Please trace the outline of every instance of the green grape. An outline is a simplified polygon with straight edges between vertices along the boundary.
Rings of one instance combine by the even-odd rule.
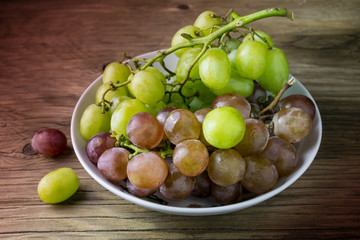
[[[105,100],[111,102],[111,99],[116,96],[117,97],[123,96],[127,96],[127,92],[126,87],[120,87],[115,90],[111,90],[107,92],[105,96]],[[95,97],[95,103],[97,104],[101,103],[103,95],[104,95],[105,91],[106,91],[111,88],[108,83],[104,83],[98,88]]]
[[[134,74],[132,73],[131,73],[128,78],[127,80],[130,81],[126,86],[128,91],[131,96],[134,96],[133,91],[132,93],[131,87],[132,79],[134,78]]]
[[[222,22],[221,18],[215,12],[211,11],[204,11],[199,15],[195,21],[194,26],[195,26],[201,29],[205,36],[206,36],[215,31],[215,28],[213,31],[211,28],[216,25],[220,25]]]
[[[80,132],[84,139],[88,140],[93,136],[101,132],[108,132],[110,129],[110,123],[111,113],[107,111],[106,110],[104,114],[103,115],[101,106],[97,106],[96,104],[91,104],[86,108],[81,117],[80,122]]]
[[[111,114],[113,114],[118,105],[123,101],[131,99],[133,99],[127,96],[113,96],[115,97],[111,98],[110,103],[111,101],[110,111],[111,109]]]
[[[250,79],[256,79],[261,76],[265,69],[267,63],[266,58],[267,50],[266,46],[262,43],[256,41],[252,41],[248,40],[250,41],[243,42],[239,47],[237,51],[236,60],[236,65],[239,75]]]
[[[205,103],[198,97],[193,97],[189,103],[188,106],[189,104],[190,111],[195,112],[200,109],[204,108],[205,107],[210,105],[206,103]]]
[[[175,73],[176,73],[176,81],[180,83],[182,83],[185,79],[186,75],[191,64],[197,56],[201,51],[201,49],[197,48],[191,48],[182,54],[178,62]],[[190,72],[189,78],[194,79],[200,79],[199,70],[199,62],[197,62],[193,67]]]
[[[172,39],[171,46],[174,46],[188,41],[188,40],[180,35],[183,33],[184,33],[188,34],[194,38],[201,37],[203,36],[203,34],[199,28],[195,26],[191,25],[188,25],[178,30],[175,34]],[[180,57],[182,54],[190,48],[183,48],[175,51],[176,56]]]
[[[210,105],[217,96],[212,92],[211,92],[209,88],[205,86],[201,80],[197,80],[199,81],[187,81],[184,85],[182,89],[182,94],[186,97],[188,97],[187,102],[190,107],[190,110],[194,112],[199,109]],[[196,97],[191,97],[191,96],[195,96]]]
[[[112,132],[119,135],[121,134],[127,137],[126,132],[126,127],[129,121],[136,113],[143,112],[148,112],[148,110],[144,104],[138,100],[136,99],[130,99],[128,100],[122,101],[117,107],[111,117],[111,128]]]
[[[245,132],[245,121],[240,112],[232,107],[225,106],[216,108],[209,112],[205,117],[202,127],[204,136],[207,142],[213,146],[220,149],[225,149],[232,148],[240,142],[244,136]]]
[[[167,102],[167,106],[170,107],[175,107],[181,109],[188,109],[188,107],[186,103],[184,102],[184,98],[178,93],[173,93],[170,95],[171,94],[166,94],[165,98],[162,100],[165,102]]]
[[[238,73],[236,65],[236,61],[237,49],[234,50],[232,50],[229,54],[228,52],[228,57],[230,61],[231,69],[231,74],[237,74],[238,76]]]
[[[248,34],[244,37],[243,42],[249,41],[250,40],[254,40],[262,43],[266,45],[267,48],[268,46],[265,41],[264,42],[262,38],[264,38],[265,38],[267,42],[270,46],[270,47],[274,47],[274,43],[271,37],[266,33],[262,31],[256,30],[258,31],[254,31],[258,34],[254,34],[254,38],[253,38],[251,33]],[[261,39],[258,35],[260,35],[262,37]]]
[[[72,196],[78,189],[79,185],[79,180],[76,174],[73,169],[69,168],[59,168],[49,173],[42,178],[39,183],[37,188],[38,194],[41,200],[47,203],[54,204],[62,202],[66,200]]]
[[[103,83],[113,82],[115,85],[121,83],[125,82],[128,78],[130,74],[130,69],[126,66],[118,62],[112,62],[106,66],[103,75]]]
[[[241,43],[241,41],[237,39],[229,38],[231,39],[226,40],[225,43],[226,48],[231,51],[236,50],[237,50]]]
[[[199,64],[199,70],[200,76],[202,81],[207,87],[215,89],[221,89],[225,87],[229,80],[231,76],[231,68],[230,61],[226,53],[222,49],[218,48],[212,48],[207,50],[205,54],[201,57]]]
[[[164,84],[166,83],[166,78],[162,72],[154,67],[150,67],[152,66],[148,67],[144,70],[142,71],[146,71],[150,72]],[[131,87],[133,77],[134,79],[134,75],[132,72],[127,79],[131,81],[127,84],[127,90],[129,91],[130,95],[134,96],[134,92],[133,94]]]
[[[148,67],[144,70],[152,72],[155,76],[156,75],[157,78],[160,79],[161,82],[165,84],[166,82],[166,78],[162,72],[154,67],[150,67],[152,66]]]
[[[157,74],[156,74],[151,71],[144,70],[136,73],[132,79],[131,83],[131,87],[130,87],[133,94],[137,99],[146,104],[155,104],[161,100],[164,96],[165,95],[165,91],[164,86],[161,79],[158,78]]]
[[[170,96],[170,102],[175,103],[184,103],[184,100],[182,96],[178,93],[172,93]]]
[[[254,81],[250,79],[244,78],[235,73],[233,73],[227,85],[222,89],[211,89],[212,92],[219,96],[220,95],[227,93],[232,93],[237,94],[246,98],[252,94],[254,87]]]
[[[109,107],[110,107],[111,113],[113,113],[119,103],[124,100],[129,99],[131,98],[127,96],[128,94],[128,92],[126,86],[123,87],[118,88],[115,90],[111,90],[107,92],[105,96],[105,100],[111,103]],[[96,104],[100,104],[102,100],[102,98],[106,90],[110,88],[111,87],[107,84],[109,83],[104,83],[98,88],[95,97],[95,102]]]
[[[287,81],[289,76],[289,67],[288,62],[285,55],[281,49],[277,48],[272,48],[267,51],[266,64],[265,70],[262,74],[258,79],[259,82],[262,88],[266,90],[274,93],[278,93]]]
[[[166,108],[167,105],[163,101],[159,101],[159,102],[153,105],[152,103],[152,105],[146,104],[145,105],[147,108],[149,113],[150,113],[155,116],[163,109]]]

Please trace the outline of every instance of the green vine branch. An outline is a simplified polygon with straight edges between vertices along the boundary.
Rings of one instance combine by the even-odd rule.
[[[246,16],[242,16],[230,10],[223,19],[223,23],[216,27],[216,30],[212,32],[208,35],[203,37],[194,38],[189,35],[183,34],[181,35],[189,41],[172,46],[163,51],[159,51],[153,58],[146,59],[138,58],[130,59],[138,71],[144,70],[148,67],[153,65],[155,62],[159,62],[162,67],[169,73],[169,77],[173,76],[176,74],[166,67],[163,59],[170,54],[182,48],[189,48],[197,46],[201,46],[203,48],[193,61],[187,70],[185,79],[180,84],[180,94],[183,87],[189,79],[191,70],[215,40],[219,39],[220,44],[224,43],[224,38],[229,35],[230,32],[238,32],[237,28],[242,28],[249,29],[246,25],[252,22],[269,17],[285,17],[291,20],[294,20],[293,13],[285,8],[271,8],[253,13]],[[112,90],[113,91],[130,83],[131,81],[131,77],[130,79],[116,86],[112,83],[110,83],[110,87],[104,94],[101,102],[102,110],[103,112],[108,111],[107,104],[111,105],[105,98],[106,93]],[[120,62],[130,58],[125,53],[123,57]],[[230,16],[230,22],[226,22],[226,18]],[[134,73],[129,64],[127,64],[131,72]],[[143,66],[138,62],[144,62]]]
[[[129,159],[131,159],[137,155],[141,153],[150,152],[154,152],[158,154],[165,159],[167,156],[172,155],[174,150],[171,147],[171,145],[169,141],[164,141],[158,145],[157,150],[141,149],[136,146],[128,139],[123,135],[118,136],[114,135],[117,139],[116,146],[119,147],[123,147],[128,149],[132,151],[133,152],[129,155]]]

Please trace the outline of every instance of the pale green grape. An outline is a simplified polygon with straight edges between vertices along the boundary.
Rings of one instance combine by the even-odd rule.
[[[244,136],[245,132],[245,121],[240,112],[234,108],[225,106],[223,107],[215,108],[206,115],[202,127],[204,136],[207,142],[213,146],[220,149],[225,149],[232,148],[240,142]]]
[[[125,82],[128,78],[130,74],[130,71],[128,67],[118,62],[113,62],[109,64],[108,64],[105,69],[103,75],[103,83],[107,83],[111,81],[115,85]]]
[[[93,136],[101,132],[108,132],[110,129],[110,123],[111,113],[107,111],[106,110],[104,114],[103,115],[101,106],[97,106],[96,104],[91,104],[84,111],[80,120],[80,132],[84,139],[88,140]]]
[[[188,34],[194,38],[202,37],[203,35],[203,34],[199,28],[195,26],[191,25],[186,25],[188,26],[183,27],[176,32],[172,39],[171,46],[174,46],[188,41],[188,40],[180,35],[183,33],[184,33]],[[176,56],[180,57],[182,54],[190,48],[183,48],[175,51]]]
[[[150,72],[164,84],[166,83],[166,78],[162,72],[154,67],[150,67],[152,66],[148,67],[144,70],[142,71],[146,71]],[[134,95],[131,88],[132,79],[134,78],[134,74],[132,72],[127,79],[131,81],[126,85],[127,87],[128,92],[129,90],[130,95],[134,96]]]
[[[250,40],[254,40],[263,43],[268,47],[268,45],[263,41],[262,37],[263,39],[264,37],[268,43],[271,46],[269,47],[274,47],[274,43],[271,37],[266,33],[262,31],[257,30],[258,31],[254,31],[258,34],[257,36],[255,33],[254,35],[254,39],[251,35],[251,33],[248,34],[244,37],[243,42],[249,41]],[[261,38],[258,36],[259,34],[262,38]]]
[[[111,99],[115,97],[127,96],[127,91],[125,85],[124,87],[120,87],[115,90],[111,90],[107,92],[105,96],[105,100],[111,102]],[[108,83],[104,83],[98,88],[95,97],[95,103],[97,104],[101,103],[103,95],[104,95],[105,91],[106,91],[111,88]]]
[[[197,80],[199,81],[187,81],[184,85],[182,89],[182,94],[187,97],[191,98],[189,98],[186,100],[190,107],[191,111],[195,111],[206,106],[210,106],[213,101],[217,96],[212,92],[211,92],[209,88],[205,86],[201,80]],[[195,95],[196,93],[196,97],[190,97]]]
[[[153,105],[151,105],[145,104],[145,105],[147,108],[149,113],[150,113],[155,116],[163,109],[166,108],[166,104],[162,101],[159,101],[159,102]]]
[[[179,59],[176,69],[175,74],[176,72],[176,81],[180,83],[182,83],[185,79],[186,75],[191,64],[200,52],[202,50],[198,48],[191,48],[182,54],[182,55]],[[199,70],[199,62],[197,62],[193,67],[190,72],[189,78],[194,79],[200,79]]]
[[[285,55],[282,50],[277,48],[273,48],[268,50],[266,61],[268,61],[266,65],[265,70],[262,74],[258,79],[259,82],[262,88],[266,90],[274,93],[278,93],[287,81],[289,76],[289,66]]]
[[[126,132],[126,127],[129,121],[136,113],[143,112],[148,112],[148,110],[144,104],[138,100],[136,99],[131,99],[123,101],[117,106],[117,107],[112,115],[111,120],[111,128],[112,132],[118,135],[123,135],[127,137]]]
[[[221,18],[214,12],[212,11],[204,11],[199,15],[195,21],[194,26],[195,26],[201,29],[205,36],[206,36],[215,31],[216,29],[216,28],[212,30],[211,28],[216,25],[220,25],[222,22]]]
[[[199,64],[199,71],[202,82],[208,87],[214,89],[221,89],[225,87],[229,80],[231,76],[231,68],[230,61],[226,53],[222,49],[216,48],[212,48],[207,50],[205,54],[201,57]]]
[[[250,79],[244,78],[235,73],[233,73],[228,83],[224,88],[220,89],[211,89],[212,92],[219,96],[220,95],[227,93],[234,93],[246,98],[252,94],[254,87],[254,81]]]
[[[161,79],[158,78],[157,74],[156,74],[151,71],[144,70],[136,73],[132,79],[131,83],[131,87],[130,87],[133,94],[137,99],[146,104],[155,104],[158,102],[164,97],[165,93],[165,89]]]
[[[232,50],[229,54],[228,52],[228,57],[230,62],[231,68],[231,73],[233,74],[235,74],[233,73],[238,74],[237,68],[236,65],[236,61],[237,49],[234,50]]]
[[[226,46],[228,50],[233,51],[233,50],[237,50],[241,43],[241,41],[237,39],[235,39],[231,38],[225,41],[225,46]]]
[[[166,94],[163,100],[169,108],[170,107],[174,107],[182,109],[188,109],[188,107],[184,101],[183,97],[178,93],[174,93],[170,94]]]
[[[150,67],[152,66],[148,67],[144,70],[147,71],[149,71],[153,73],[162,83],[166,83],[166,78],[162,72],[154,67]]]
[[[248,40],[250,41],[243,42],[239,47],[237,51],[236,60],[236,65],[239,75],[250,79],[256,79],[261,76],[265,69],[267,63],[266,60],[267,49],[264,44],[256,41]]]
[[[119,104],[123,101],[130,99],[133,99],[127,96],[115,96],[110,100],[111,102],[111,107],[110,105],[111,114],[114,113],[115,110]]]
[[[190,98],[192,99],[190,100],[188,105],[189,105],[191,111],[194,112],[202,108],[207,105],[209,105],[205,103],[198,97],[192,97],[194,98]]]
[[[39,183],[37,188],[38,194],[41,200],[47,203],[54,204],[62,202],[66,200],[72,196],[78,189],[79,185],[79,180],[76,174],[73,169],[69,168],[59,168],[49,173],[42,178]]]
[[[132,79],[134,78],[134,74],[132,73],[131,73],[128,78],[127,81],[131,81],[126,85],[128,91],[131,96],[135,96],[134,95],[131,88]]]

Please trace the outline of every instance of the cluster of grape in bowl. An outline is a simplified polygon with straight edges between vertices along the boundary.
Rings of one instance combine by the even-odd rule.
[[[318,150],[321,138],[321,118],[315,102],[305,87],[290,74],[286,57],[280,49],[275,47],[271,37],[262,31],[252,31],[235,38],[231,34],[239,33],[234,22],[246,22],[252,15],[240,18],[235,12],[223,17],[207,10],[198,17],[193,25],[183,27],[175,35],[169,49],[149,53],[133,58],[125,56],[121,61],[111,63],[104,69],[104,74],[91,84],[81,97],[74,111],[71,130],[74,149],[82,165],[95,180],[110,191],[131,202],[158,211],[186,215],[209,215],[230,212],[249,207],[270,198],[288,187],[302,175],[312,162]]]

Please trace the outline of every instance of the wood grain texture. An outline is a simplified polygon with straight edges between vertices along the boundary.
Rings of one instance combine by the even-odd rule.
[[[153,1],[108,0],[104,1],[23,1],[0,1],[0,239],[25,239],[55,238],[70,239],[305,239],[360,239],[360,14],[360,2],[356,0],[340,1],[329,0],[277,1],[237,1],[233,0],[211,1]],[[200,12],[210,9],[222,15],[232,8],[243,15],[274,6],[285,7],[295,12],[295,22],[277,18],[259,21],[250,26],[269,32],[278,47],[284,51],[290,63],[290,70],[309,90],[319,106],[323,122],[323,137],[320,149],[314,162],[301,178],[290,187],[278,195],[254,207],[226,215],[203,217],[174,216],[151,211],[127,202],[106,190],[93,180],[80,165],[71,146],[70,131],[70,121],[75,104],[88,85],[100,75],[104,64],[121,58],[123,51],[132,56],[168,47],[173,34],[181,27],[192,23]],[[58,205],[47,205],[40,201],[36,192],[38,181],[49,171],[65,166],[73,168],[80,178],[80,189],[70,200]],[[38,155],[25,155],[22,150],[38,129],[52,126],[63,131],[68,139],[68,146],[63,155],[56,158],[45,158]]]

